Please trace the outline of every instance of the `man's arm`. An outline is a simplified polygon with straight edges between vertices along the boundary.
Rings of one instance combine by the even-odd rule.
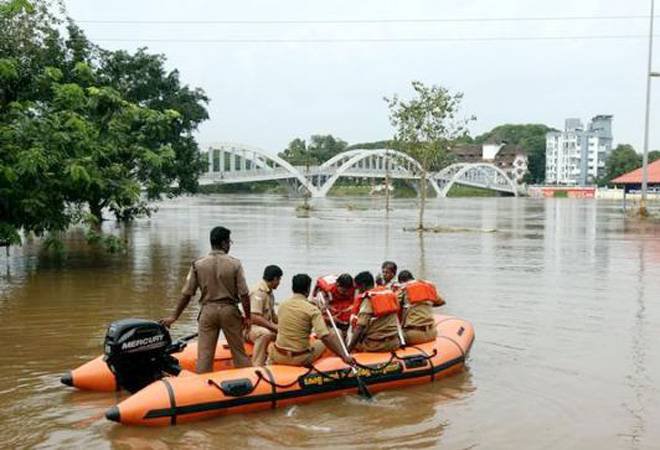
[[[252,312],[250,316],[252,324],[258,325],[268,329],[276,333],[277,333],[278,329],[276,323],[268,321],[262,314]]]
[[[182,294],[178,302],[175,310],[171,316],[164,318],[159,321],[160,324],[169,328],[180,316],[185,309],[188,305],[192,297],[191,295]]]
[[[366,328],[360,325],[355,325],[353,328],[353,333],[350,341],[348,345],[348,351],[351,352],[357,344],[362,339],[365,329]]]
[[[346,364],[350,365],[354,364],[354,360],[350,354],[345,354],[340,344],[336,335],[332,333],[329,333],[321,337],[321,341],[334,353],[342,359]]]
[[[243,308],[244,316],[243,320],[245,328],[249,328],[251,323],[251,310],[250,299],[248,294],[244,294],[240,296],[240,300]]]

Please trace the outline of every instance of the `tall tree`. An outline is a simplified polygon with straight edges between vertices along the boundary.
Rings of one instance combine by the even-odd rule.
[[[617,177],[640,167],[642,163],[642,159],[641,155],[637,153],[631,145],[627,144],[620,144],[613,150],[612,150],[606,162],[606,181],[608,182]]]
[[[427,186],[427,173],[441,168],[449,162],[449,147],[453,141],[467,134],[467,123],[475,118],[457,119],[463,95],[462,93],[452,93],[444,87],[435,85],[427,86],[418,81],[413,81],[412,86],[414,93],[414,97],[407,101],[401,99],[396,94],[390,98],[384,98],[388,105],[390,113],[390,121],[395,130],[394,137],[395,148],[408,154],[419,162],[422,167],[420,186],[420,200],[418,230],[424,231],[424,216]]]
[[[148,200],[196,189],[196,180],[204,165],[192,135],[199,122],[207,117],[204,105],[207,99],[200,90],[181,86],[176,72],[166,72],[163,67],[164,59],[160,56],[147,55],[142,49],[132,56],[124,52],[107,52],[90,43],[74,23],[61,18],[63,11],[52,13],[48,1],[35,1],[32,8],[0,8],[0,27],[3,31],[0,47],[0,146],[3,150],[0,154],[0,240],[19,241],[19,231],[41,233],[62,230],[84,219],[88,210],[99,222],[106,207],[117,219],[130,220],[150,209],[140,193],[145,190]]]

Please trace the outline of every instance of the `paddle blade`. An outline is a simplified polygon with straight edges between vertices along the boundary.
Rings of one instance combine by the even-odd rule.
[[[356,378],[358,386],[358,394],[366,399],[371,400],[373,397],[371,393],[370,393],[362,379],[358,376]]]

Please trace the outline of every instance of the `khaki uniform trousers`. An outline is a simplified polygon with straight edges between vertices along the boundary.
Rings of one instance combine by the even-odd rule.
[[[198,357],[196,367],[197,373],[204,373],[213,371],[213,362],[220,330],[223,331],[231,352],[234,367],[251,367],[251,362],[245,351],[242,329],[243,325],[241,314],[236,304],[223,301],[218,302],[208,302],[203,305],[200,314],[198,328],[199,332],[198,343]]]
[[[403,330],[404,335],[406,342],[406,344],[411,345],[420,344],[433,341],[437,338],[437,329],[435,325],[431,325],[426,331],[418,329],[414,329],[408,328]]]
[[[401,344],[398,336],[395,336],[381,340],[374,340],[366,338],[364,339],[355,346],[355,351],[360,352],[385,352],[394,351],[400,348]]]
[[[274,364],[297,366],[304,366],[312,364],[316,360],[321,357],[326,347],[320,340],[312,343],[308,352],[298,355],[287,354],[286,350],[283,351],[276,349],[274,343],[269,346],[269,363]]]
[[[262,366],[266,363],[268,346],[270,342],[274,341],[276,337],[276,333],[264,327],[256,325],[252,325],[249,332],[247,334],[247,339],[254,344],[253,345],[252,362],[253,366]]]

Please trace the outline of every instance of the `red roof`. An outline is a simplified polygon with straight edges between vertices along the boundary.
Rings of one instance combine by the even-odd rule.
[[[611,183],[616,184],[641,184],[642,176],[642,168],[639,168],[618,177],[612,180]],[[648,184],[660,184],[660,159],[648,164]]]

